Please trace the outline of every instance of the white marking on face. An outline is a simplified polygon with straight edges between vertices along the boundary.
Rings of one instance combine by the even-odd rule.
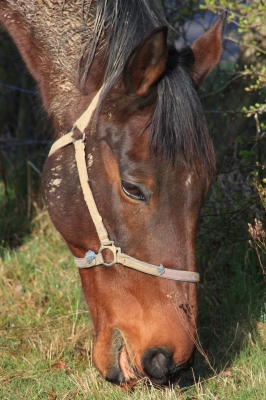
[[[191,184],[191,175],[190,173],[185,183],[186,187],[187,186]]]
[[[59,171],[63,168],[61,167],[63,166],[59,165],[53,168],[51,168],[51,171]],[[53,172],[53,174],[54,176],[59,175],[57,173]]]
[[[55,179],[51,181],[51,185],[54,186],[58,186],[56,187],[60,186],[62,179]]]
[[[90,169],[93,163],[93,154],[91,153],[90,152],[87,156],[87,161],[88,169]]]

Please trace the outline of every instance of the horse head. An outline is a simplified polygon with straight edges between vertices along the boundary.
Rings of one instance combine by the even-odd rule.
[[[132,50],[124,62],[121,72],[106,90],[103,76],[107,64],[99,52],[93,63],[83,92],[75,89],[72,107],[70,97],[63,118],[61,109],[59,122],[56,111],[52,115],[57,137],[68,131],[75,121],[84,111],[103,85],[103,91],[93,117],[85,130],[85,158],[91,191],[109,238],[127,255],[145,263],[174,270],[196,272],[196,230],[199,213],[215,173],[215,160],[203,110],[196,91],[207,75],[219,61],[222,48],[222,35],[225,17],[221,15],[210,31],[201,36],[191,47],[179,52],[167,43],[167,27],[158,27],[150,31]],[[158,385],[166,385],[177,381],[182,371],[191,365],[197,334],[197,287],[195,283],[172,280],[146,274],[117,263],[111,266],[101,265],[79,271],[84,295],[89,308],[95,331],[93,358],[95,365],[107,380],[116,384],[133,385],[138,378],[145,376]],[[67,146],[56,151],[48,158],[43,171],[43,195],[53,223],[64,238],[75,257],[83,258],[88,249],[97,254],[100,247],[99,237],[83,196],[72,146]],[[50,111],[55,96],[45,80],[47,71],[37,59],[33,61],[30,54],[23,47],[28,37],[25,30],[23,42],[3,16],[2,21],[12,35],[37,80],[40,74],[46,108]],[[112,264],[113,255],[107,250],[103,256],[107,264]]]

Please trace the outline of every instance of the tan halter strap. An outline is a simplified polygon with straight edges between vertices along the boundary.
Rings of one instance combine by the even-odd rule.
[[[83,138],[76,140],[73,136],[74,129],[78,128],[82,133],[90,122],[92,115],[98,103],[102,88],[94,98],[88,108],[74,124],[72,131],[57,140],[51,148],[49,156],[59,149],[64,147],[73,142],[75,149],[75,155],[80,181],[84,196],[85,201],[94,224],[101,244],[100,248],[97,254],[91,250],[88,250],[84,258],[80,258],[74,257],[75,264],[79,268],[89,268],[101,265],[110,267],[116,264],[121,264],[125,266],[147,274],[173,280],[184,282],[190,282],[195,283],[199,282],[199,275],[197,272],[174,270],[163,267],[163,265],[157,266],[138,260],[121,252],[120,248],[115,246],[113,242],[109,240],[108,234],[105,228],[101,217],[99,213],[90,188],[86,162],[84,140],[85,142],[85,136],[83,132]],[[113,261],[107,264],[102,253],[104,249],[109,249],[113,255]]]

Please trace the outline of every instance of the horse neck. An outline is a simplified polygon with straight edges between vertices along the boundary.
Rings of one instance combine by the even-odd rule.
[[[96,49],[94,58],[85,83],[81,87],[79,78],[82,65],[81,57],[87,44],[88,39],[92,33],[96,0],[89,2],[84,2],[83,6],[78,2],[53,2],[53,7],[48,7],[39,0],[32,0],[31,2],[7,0],[0,6],[0,22],[4,25],[18,47],[27,66],[40,88],[45,108],[55,128],[55,136],[60,136],[68,130],[87,107],[95,92],[101,87],[104,75],[103,56],[103,51]]]

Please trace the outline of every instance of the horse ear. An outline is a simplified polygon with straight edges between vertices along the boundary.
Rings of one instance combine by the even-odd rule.
[[[144,96],[148,94],[152,86],[157,82],[164,72],[166,67],[166,63],[168,58],[167,35],[168,30],[166,26],[162,26],[151,31],[139,44],[133,51],[126,62],[123,72],[123,79],[127,92],[136,94],[138,96]]]
[[[193,52],[195,60],[193,65],[188,71],[192,79],[198,88],[200,87],[207,76],[211,71],[218,63],[220,59],[222,52],[222,45],[223,33],[227,17],[227,13],[222,13],[215,22],[212,28],[201,36],[192,44],[191,48]]]

